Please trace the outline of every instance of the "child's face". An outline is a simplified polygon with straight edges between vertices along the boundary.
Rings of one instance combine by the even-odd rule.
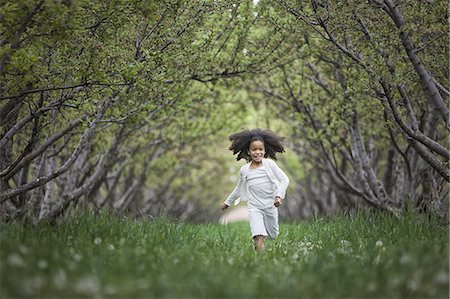
[[[251,142],[249,148],[249,153],[251,160],[257,163],[260,163],[264,157],[265,153],[265,149],[264,142],[263,142],[259,140],[255,140]]]

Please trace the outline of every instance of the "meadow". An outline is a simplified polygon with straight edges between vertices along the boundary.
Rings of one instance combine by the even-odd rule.
[[[344,216],[281,224],[279,239],[267,242],[264,252],[254,252],[249,235],[248,224],[244,222],[226,225],[178,223],[166,218],[142,220],[120,219],[111,215],[94,215],[87,213],[79,217],[68,219],[56,226],[42,224],[35,227],[23,223],[2,224],[1,229],[0,271],[1,277],[0,298],[449,298],[449,226],[437,220],[412,214],[399,219],[380,214],[351,217]]]

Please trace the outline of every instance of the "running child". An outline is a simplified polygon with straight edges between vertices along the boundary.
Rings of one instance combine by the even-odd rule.
[[[278,218],[278,208],[282,203],[285,196],[289,181],[287,176],[276,163],[276,153],[284,153],[284,148],[281,142],[285,139],[277,135],[269,130],[255,129],[253,130],[245,130],[231,135],[229,138],[231,145],[229,149],[233,151],[233,155],[237,154],[237,161],[243,158],[248,162],[241,167],[237,184],[233,191],[221,206],[222,211],[226,209],[234,202],[237,205],[242,198],[248,200],[248,206],[249,220],[251,233],[255,248],[258,251],[264,248],[264,242],[267,237],[271,239],[276,239],[279,233]]]

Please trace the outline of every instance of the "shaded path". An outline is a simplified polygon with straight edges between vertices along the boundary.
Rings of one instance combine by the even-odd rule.
[[[239,206],[232,208],[223,215],[219,220],[220,224],[225,224],[240,221],[248,221],[248,212],[247,205],[239,205]]]

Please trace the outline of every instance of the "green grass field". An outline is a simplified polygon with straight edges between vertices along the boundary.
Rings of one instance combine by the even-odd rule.
[[[95,216],[87,214],[79,218],[70,220],[58,226],[41,225],[35,228],[18,223],[1,226],[1,298],[248,298],[449,298],[449,262],[448,225],[410,214],[400,220],[384,216],[369,216],[325,218],[291,224],[281,224],[279,240],[266,242],[266,251],[257,253],[253,250],[247,223],[237,223],[224,226],[216,224],[178,224],[165,219],[143,221],[121,220],[109,215]]]

